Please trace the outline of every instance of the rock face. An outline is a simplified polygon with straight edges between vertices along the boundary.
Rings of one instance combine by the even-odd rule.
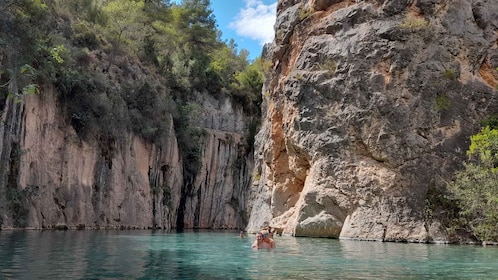
[[[206,133],[202,146],[201,169],[194,178],[185,178],[172,119],[168,135],[159,145],[152,144],[130,133],[126,133],[115,143],[110,143],[108,148],[104,149],[94,142],[82,140],[66,121],[55,97],[54,89],[48,86],[41,94],[27,97],[22,104],[8,99],[3,110],[0,137],[1,166],[0,171],[0,229],[15,228],[80,228],[105,229],[116,228],[243,228],[247,221],[243,214],[246,208],[246,198],[252,166],[252,154],[247,155],[241,152],[245,140],[242,135],[246,127],[242,110],[235,109],[228,100],[217,101],[205,97],[203,110],[198,113]]]
[[[251,196],[249,230],[255,231],[265,222],[295,236],[327,237],[368,240],[423,242],[448,241],[448,234],[438,219],[429,219],[425,213],[432,193],[443,190],[465,158],[469,143],[469,136],[479,131],[479,122],[498,112],[497,102],[498,92],[498,2],[482,0],[465,1],[427,0],[379,0],[349,1],[327,0],[280,0],[277,7],[276,37],[268,52],[274,68],[264,88],[264,124],[256,139],[255,176]]]

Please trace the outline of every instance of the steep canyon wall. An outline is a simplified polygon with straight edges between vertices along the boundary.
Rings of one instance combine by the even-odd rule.
[[[121,137],[104,148],[95,141],[82,139],[67,122],[62,109],[58,104],[54,87],[47,86],[40,94],[29,96],[20,104],[11,99],[6,101],[0,131],[0,148],[2,163],[0,171],[0,229],[23,228],[43,229],[58,228],[80,229],[151,228],[170,229],[179,227],[186,228],[243,228],[247,222],[247,217],[243,215],[252,166],[252,154],[243,153],[245,121],[242,111],[232,106],[228,99],[218,100],[206,97],[202,108],[198,113],[203,122],[199,124],[206,132],[201,147],[201,169],[193,178],[186,178],[171,117],[167,136],[156,145],[128,132],[122,132]]]
[[[441,220],[426,216],[428,203],[435,193],[443,193],[446,185],[466,157],[470,135],[479,132],[479,122],[498,112],[497,102],[498,88],[498,2],[482,0],[375,0],[353,1],[325,0],[280,0],[278,4],[275,38],[268,51],[274,69],[264,88],[264,124],[256,139],[255,178],[251,193],[249,231],[257,230],[265,222],[295,236],[329,237],[368,240],[426,242],[446,242],[450,238]]]

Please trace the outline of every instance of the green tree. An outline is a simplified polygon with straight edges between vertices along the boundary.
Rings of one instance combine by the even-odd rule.
[[[492,129],[488,126],[486,126],[478,134],[471,136],[471,144],[468,151],[467,150],[467,155],[471,157],[476,159],[482,166],[488,168],[492,170],[498,166],[498,129]]]
[[[168,79],[170,84],[174,84],[173,69],[173,62],[172,58],[177,51],[180,34],[174,25],[174,17],[173,10],[179,8],[173,8],[169,1],[155,0],[146,0],[144,6],[146,30],[146,33],[142,42],[141,50],[141,54],[143,61],[151,63]]]
[[[498,241],[498,134],[498,130],[486,126],[478,134],[471,136],[471,144],[467,153],[472,161],[464,164],[464,170],[456,173],[456,180],[449,185],[449,190],[457,200],[461,210],[460,214],[464,223],[469,225],[476,237],[483,241]]]
[[[188,84],[183,83],[184,85],[196,90],[201,91],[207,88],[210,83],[219,83],[211,79],[219,79],[218,75],[214,75],[210,66],[211,60],[211,54],[213,50],[220,47],[222,43],[218,41],[215,17],[211,9],[209,0],[184,0],[181,6],[173,6],[172,15],[174,26],[177,31],[178,40],[177,45],[178,53],[175,57],[176,59],[174,62],[176,75],[181,79],[186,74],[188,78]]]
[[[235,81],[232,85],[234,93],[233,95],[236,101],[245,106],[244,108],[250,112],[259,112],[259,107],[261,103],[262,99],[261,93],[266,73],[268,73],[270,67],[269,62],[259,57],[251,64],[246,66],[244,70],[235,74]]]
[[[108,36],[112,45],[112,49],[108,67],[113,63],[119,49],[123,47],[130,49],[133,52],[137,53],[139,48],[138,42],[142,42],[145,32],[145,16],[143,12],[144,6],[144,1],[124,0],[115,0],[113,1],[109,1],[102,9],[105,14],[109,19],[104,29]]]
[[[182,9],[180,14],[182,18],[179,23],[184,33],[183,36],[183,43],[188,46],[192,54],[209,53],[211,50],[219,45],[216,26],[216,21],[212,10],[210,7],[210,0],[184,0],[182,4]]]
[[[235,77],[237,73],[244,71],[249,64],[247,60],[248,53],[247,50],[242,50],[239,54],[235,42],[232,38],[227,45],[224,45],[214,51],[212,55],[211,67],[219,76],[223,85],[228,88],[231,84],[235,83]]]
[[[194,104],[193,91],[203,94],[207,91],[216,97],[214,93],[233,94],[235,100],[238,95],[244,108],[253,108],[259,101],[262,76],[256,65],[249,67],[247,50],[238,52],[234,41],[223,42],[208,0],[184,0],[180,5],[167,0],[0,0],[0,106],[10,94],[14,96],[37,91],[37,84],[53,84],[57,90],[59,101],[64,109],[68,122],[72,124],[80,137],[94,137],[102,142],[111,143],[121,129],[128,129],[147,140],[154,141],[166,133],[168,114],[174,114],[175,127],[180,139],[185,140],[182,149],[184,158],[190,163],[187,169],[193,172],[198,169],[197,157],[200,152],[197,142],[202,141],[203,130],[193,124],[192,117],[196,111],[189,104]],[[137,78],[129,62],[142,69],[146,77]],[[120,66],[110,75],[103,70],[113,65]],[[156,68],[148,68],[152,64]]]
[[[47,5],[43,2],[39,0],[13,0],[0,3],[0,90],[3,99],[8,96],[15,97],[16,101],[20,101],[23,95],[39,92],[37,83],[41,72],[37,69],[50,69],[49,39],[45,35],[45,29],[48,21],[47,12]],[[37,25],[33,25],[32,22],[37,22]]]
[[[193,103],[187,103],[178,106],[177,114],[174,115],[175,124],[175,130],[177,133],[179,149],[183,159],[184,169],[188,177],[192,177],[193,175],[197,174],[202,166],[202,144],[205,139],[206,131],[197,125],[200,121],[200,105]]]

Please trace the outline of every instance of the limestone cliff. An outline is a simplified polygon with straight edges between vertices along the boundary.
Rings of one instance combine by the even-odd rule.
[[[249,230],[255,230],[266,221],[287,233],[298,236],[332,237],[370,240],[424,242],[449,241],[449,236],[440,220],[425,215],[431,196],[444,190],[445,185],[460,167],[469,143],[469,136],[478,132],[479,122],[498,112],[497,102],[498,88],[498,2],[483,0],[375,0],[353,1],[327,0],[280,0],[278,4],[275,38],[268,55],[274,68],[264,88],[264,124],[256,139],[255,174],[251,195]]]
[[[0,170],[0,229],[15,228],[43,229],[48,228],[90,229],[133,228],[244,228],[246,221],[244,212],[252,165],[252,156],[243,152],[246,146],[243,134],[247,125],[243,112],[226,99],[217,100],[207,97],[200,98],[198,102],[203,102],[202,109],[198,113],[205,136],[201,146],[201,170],[191,178],[186,178],[171,117],[165,138],[158,143],[153,143],[124,130],[120,138],[104,147],[91,139],[82,139],[68,122],[58,101],[53,87],[47,85],[40,94],[29,96],[20,104],[9,98],[3,107],[2,122],[0,129],[0,148],[2,164]]]

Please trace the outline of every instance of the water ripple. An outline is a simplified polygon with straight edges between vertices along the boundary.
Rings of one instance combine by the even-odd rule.
[[[498,273],[498,247],[463,246],[344,241],[324,239],[276,237],[277,248],[273,250],[255,250],[250,247],[255,236],[241,239],[236,232],[195,232],[173,233],[144,231],[0,231],[0,279],[266,279],[473,279],[493,279]]]

